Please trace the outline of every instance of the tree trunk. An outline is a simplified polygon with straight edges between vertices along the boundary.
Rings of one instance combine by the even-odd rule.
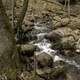
[[[24,0],[23,2],[23,6],[19,16],[18,17],[18,18],[15,29],[17,33],[18,43],[20,44],[24,41],[21,39],[25,36],[23,36],[22,23],[24,19],[26,12],[28,8],[28,6],[29,0]]]
[[[24,19],[26,12],[28,8],[28,6],[29,0],[24,0],[22,9],[19,16],[17,22],[18,20],[17,24],[17,28],[18,26],[20,28]]]
[[[11,74],[11,70],[13,72],[12,69],[13,71],[13,67],[15,67],[14,63],[15,63],[13,59],[13,55],[15,50],[16,52],[15,45],[15,41],[13,31],[11,28],[12,28],[10,24],[9,25],[9,21],[4,8],[2,2],[2,0],[0,0],[0,75],[1,73],[4,74],[4,72],[8,75],[6,76],[10,75],[8,76],[12,75],[14,73]]]

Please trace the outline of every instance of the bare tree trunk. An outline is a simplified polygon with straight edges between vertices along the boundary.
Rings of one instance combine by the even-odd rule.
[[[15,41],[13,31],[11,26],[9,22],[9,20],[6,14],[6,12],[3,6],[2,1],[3,0],[0,0],[0,73],[4,73],[4,72],[9,76],[13,74],[13,73],[10,73],[11,70],[13,72],[13,67],[15,67],[14,63],[15,61],[13,59],[14,50],[16,53],[15,45]]]
[[[26,12],[28,8],[28,6],[29,0],[24,0],[22,9],[19,16],[17,21],[18,21],[16,25],[16,29],[18,41],[19,45],[20,44],[24,41],[22,39],[24,35],[23,36],[22,26],[21,28],[22,24],[22,23],[24,19]]]
[[[28,8],[28,6],[29,0],[24,0],[22,9],[19,16],[17,22],[18,20],[17,24],[17,28],[20,27],[21,27],[23,21],[27,10]]]

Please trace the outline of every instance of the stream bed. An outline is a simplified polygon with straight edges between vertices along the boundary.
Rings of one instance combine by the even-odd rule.
[[[51,45],[52,45],[49,40],[45,38],[45,35],[49,34],[47,33],[49,32],[47,27],[45,26],[40,25],[38,22],[36,23],[34,23],[34,29],[40,31],[39,33],[36,33],[37,39],[35,41],[31,41],[30,44],[32,44],[36,46],[37,46],[37,48],[35,52],[35,54],[36,56],[42,54],[46,53],[47,54],[51,56],[53,60],[54,63],[58,61],[62,61],[77,68],[78,69],[80,69],[80,65],[74,60],[73,59],[71,60],[70,58],[70,60],[66,58],[64,58],[61,54],[60,56],[59,50],[55,50],[51,49]]]

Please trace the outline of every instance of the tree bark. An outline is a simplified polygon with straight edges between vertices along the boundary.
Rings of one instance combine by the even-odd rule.
[[[24,19],[26,12],[28,8],[28,6],[29,0],[24,0],[22,9],[19,16],[17,22],[18,20],[16,27],[18,28],[19,27],[20,28]]]
[[[21,39],[25,36],[23,36],[22,23],[24,19],[26,12],[28,8],[28,6],[29,0],[24,0],[22,9],[19,16],[18,17],[15,29],[16,31],[17,36],[18,40],[19,45],[20,44],[24,41]]]
[[[13,67],[15,67],[14,63],[15,65],[15,60],[14,62],[13,57],[14,51],[16,51],[15,45],[15,41],[13,31],[11,26],[9,22],[9,20],[6,14],[6,12],[3,6],[2,1],[3,0],[0,0],[0,73],[3,73],[4,75],[4,71],[8,76],[9,74],[9,76],[13,74],[14,73],[11,73],[9,72],[13,70]]]

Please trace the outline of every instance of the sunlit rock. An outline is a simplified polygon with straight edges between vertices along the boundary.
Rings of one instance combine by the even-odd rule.
[[[78,18],[71,18],[71,22],[69,23],[67,27],[68,27],[74,30],[76,29],[80,29],[80,19]]]
[[[62,26],[66,26],[70,21],[70,19],[68,18],[65,18],[61,19],[61,22]]]

